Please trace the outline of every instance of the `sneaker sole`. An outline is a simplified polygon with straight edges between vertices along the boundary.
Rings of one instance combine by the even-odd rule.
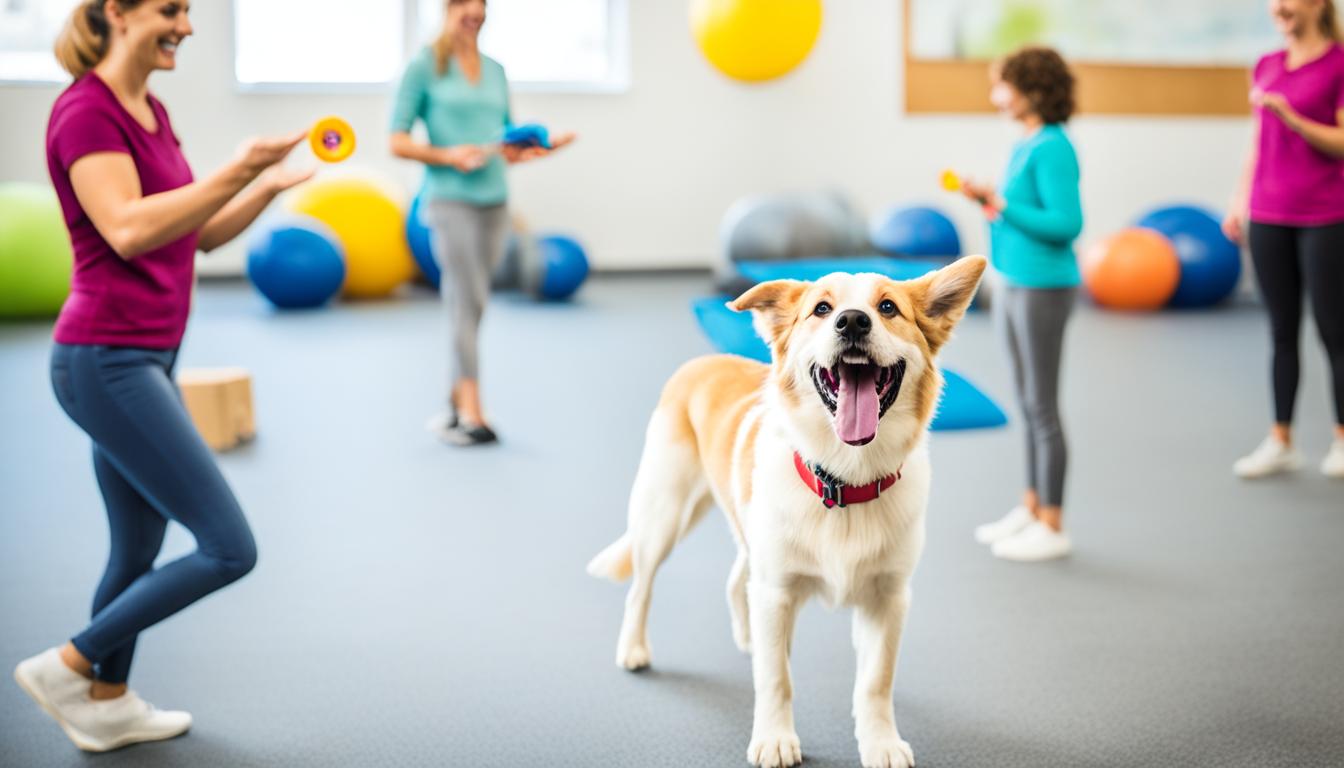
[[[101,742],[83,733],[65,721],[38,691],[37,687],[28,679],[21,665],[14,670],[14,678],[19,687],[50,717],[58,724],[69,739],[82,751],[94,753],[107,752],[138,743],[167,740],[182,735],[190,730],[191,724],[179,731],[163,734],[150,734],[142,732],[129,732],[110,742]]]
[[[144,732],[132,732],[125,734],[110,742],[100,743],[91,739],[68,725],[64,726],[67,734],[76,745],[83,751],[95,753],[109,752],[139,743],[146,743],[169,740],[180,736],[188,732],[192,728],[190,724],[181,730],[160,734],[155,734]]]
[[[1022,557],[998,553],[991,553],[997,558],[1012,562],[1031,563],[1046,562],[1068,558],[1073,554],[1071,549],[1061,553],[1044,556]]]
[[[1242,479],[1252,480],[1255,479],[1261,479],[1299,471],[1301,467],[1301,460],[1296,460],[1280,465],[1266,469],[1243,472],[1237,470],[1234,466],[1234,474]]]

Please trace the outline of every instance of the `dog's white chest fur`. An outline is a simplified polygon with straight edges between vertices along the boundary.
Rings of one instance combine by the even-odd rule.
[[[775,426],[767,414],[757,441],[752,479],[753,497],[741,514],[752,572],[778,583],[802,582],[833,605],[859,603],[870,589],[905,583],[913,572],[923,546],[925,505],[928,493],[930,470],[926,446],[922,440],[899,468],[901,477],[876,500],[826,509],[818,495],[805,485],[798,475],[785,431]]]

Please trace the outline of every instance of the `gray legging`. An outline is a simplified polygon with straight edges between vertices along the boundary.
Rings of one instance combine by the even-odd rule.
[[[479,379],[478,352],[479,328],[489,295],[491,274],[503,257],[509,225],[507,207],[503,204],[480,206],[457,201],[431,200],[427,212],[433,235],[434,255],[442,274],[440,288],[449,334],[448,381],[450,397],[453,387],[460,379]]]
[[[1007,347],[1017,393],[1027,425],[1027,469],[1028,487],[1037,493],[1041,504],[1047,506],[1062,506],[1067,456],[1067,448],[1058,408],[1059,373],[1065,328],[1075,302],[1076,288],[1042,289],[1014,286],[1002,283],[994,297],[996,319]]]

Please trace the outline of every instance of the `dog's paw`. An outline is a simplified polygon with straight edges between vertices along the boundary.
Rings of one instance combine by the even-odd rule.
[[[616,661],[617,665],[629,671],[638,671],[649,667],[651,659],[649,647],[645,644],[632,643],[628,644],[622,643],[618,649]]]
[[[747,758],[750,763],[761,768],[784,768],[797,765],[802,761],[800,742],[796,733],[791,730],[778,730],[759,735],[754,733],[748,748]]]
[[[860,757],[863,768],[912,768],[915,764],[912,748],[908,743],[893,733],[891,736],[861,740],[859,744]]]

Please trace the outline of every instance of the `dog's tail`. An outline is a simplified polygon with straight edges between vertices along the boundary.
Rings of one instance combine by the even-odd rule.
[[[633,547],[630,534],[626,533],[605,548],[588,563],[586,570],[592,576],[598,578],[604,578],[618,583],[626,580],[631,576]]]

